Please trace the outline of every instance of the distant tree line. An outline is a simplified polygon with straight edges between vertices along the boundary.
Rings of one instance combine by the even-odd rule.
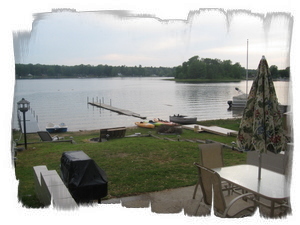
[[[230,60],[225,60],[205,58],[199,59],[199,56],[194,56],[187,61],[176,67],[142,67],[141,65],[132,67],[124,66],[126,65],[120,66],[98,65],[97,66],[87,65],[64,66],[64,65],[19,64],[15,64],[15,70],[16,78],[63,78],[86,77],[115,77],[119,76],[134,77],[147,77],[152,76],[169,77],[173,77],[176,79],[245,79],[246,70],[238,63],[233,64]],[[273,65],[269,68],[273,79],[279,78],[288,79],[290,75],[290,68],[288,67],[283,70],[279,70],[277,66]],[[253,69],[248,71],[248,75],[249,79],[254,78],[257,72]]]
[[[238,63],[233,64],[230,60],[223,60],[217,59],[203,58],[199,59],[199,56],[194,56],[187,61],[182,63],[182,65],[176,67],[175,74],[175,79],[245,79],[246,69]],[[278,70],[277,66],[274,65],[270,67],[270,71],[273,78],[289,78],[289,74],[290,70],[288,66],[285,70]],[[248,76],[250,79],[256,77],[257,70],[248,70]]]
[[[142,67],[141,65],[132,67],[122,66],[96,65],[98,66],[86,65],[80,64],[82,65],[69,66],[59,65],[23,64],[15,64],[15,70],[16,78],[63,78],[86,77],[106,77],[127,76],[125,77],[138,76],[143,77],[150,76],[154,76],[173,77],[175,69],[167,67]]]
[[[290,67],[287,67],[287,68],[283,70],[279,70],[277,66],[273,65],[271,66],[270,67],[270,72],[272,76],[272,78],[276,79],[277,78],[289,79],[290,75]]]

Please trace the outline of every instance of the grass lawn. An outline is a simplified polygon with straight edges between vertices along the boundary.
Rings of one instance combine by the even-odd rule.
[[[68,139],[71,135],[77,144],[63,143],[44,143],[28,144],[28,149],[18,153],[15,171],[16,177],[19,181],[18,196],[24,206],[35,208],[42,207],[35,194],[34,188],[33,171],[32,167],[39,165],[46,165],[49,170],[56,170],[60,175],[60,159],[64,151],[75,151],[79,150],[83,151],[90,157],[106,172],[108,179],[108,198],[134,195],[142,193],[187,186],[196,184],[197,180],[197,171],[192,162],[199,162],[199,143],[195,143],[186,141],[172,141],[154,138],[155,137],[134,137],[110,140],[106,142],[91,142],[90,139],[99,136],[99,131],[84,131],[82,132],[69,132],[58,135],[63,136]],[[183,129],[180,139],[200,140],[204,140],[208,139],[231,145],[231,142],[236,140],[236,137],[223,136],[206,133],[196,133],[190,130]],[[245,163],[246,159],[246,155],[224,147],[224,162],[226,166]],[[239,125],[239,119],[231,120],[204,121],[199,124],[207,126],[214,125],[226,128],[237,130]],[[166,137],[176,140],[177,135],[157,135],[153,129],[139,128],[127,128],[126,135],[137,133],[147,134],[150,130],[155,136]],[[28,142],[38,141],[40,139],[34,133],[27,136]]]

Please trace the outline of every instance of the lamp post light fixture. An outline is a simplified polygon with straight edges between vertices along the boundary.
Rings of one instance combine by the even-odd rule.
[[[30,108],[30,102],[26,100],[23,98],[21,98],[23,99],[18,102],[17,101],[18,109],[19,111],[23,113],[23,121],[24,135],[24,139],[25,149],[27,149],[27,145],[26,128],[26,121],[25,114]]]

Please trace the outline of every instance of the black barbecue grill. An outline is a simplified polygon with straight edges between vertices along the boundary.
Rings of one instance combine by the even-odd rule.
[[[77,203],[84,202],[88,202],[94,200],[98,200],[99,204],[101,202],[101,198],[107,196],[107,178],[105,172],[87,155],[82,151],[70,151],[62,153],[61,162],[61,172],[62,178],[70,193],[74,199]]]

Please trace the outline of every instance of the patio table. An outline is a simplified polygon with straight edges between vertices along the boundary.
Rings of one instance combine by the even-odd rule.
[[[290,190],[289,179],[285,175],[269,170],[262,168],[261,171],[261,180],[258,179],[258,167],[254,165],[242,164],[244,165],[239,165],[217,168],[212,169],[219,174],[222,179],[234,184],[247,191],[253,193],[256,197],[258,204],[261,204],[260,197],[262,197],[271,201],[271,211],[270,216],[273,217],[274,215],[274,208],[276,202],[289,201],[290,194]]]

